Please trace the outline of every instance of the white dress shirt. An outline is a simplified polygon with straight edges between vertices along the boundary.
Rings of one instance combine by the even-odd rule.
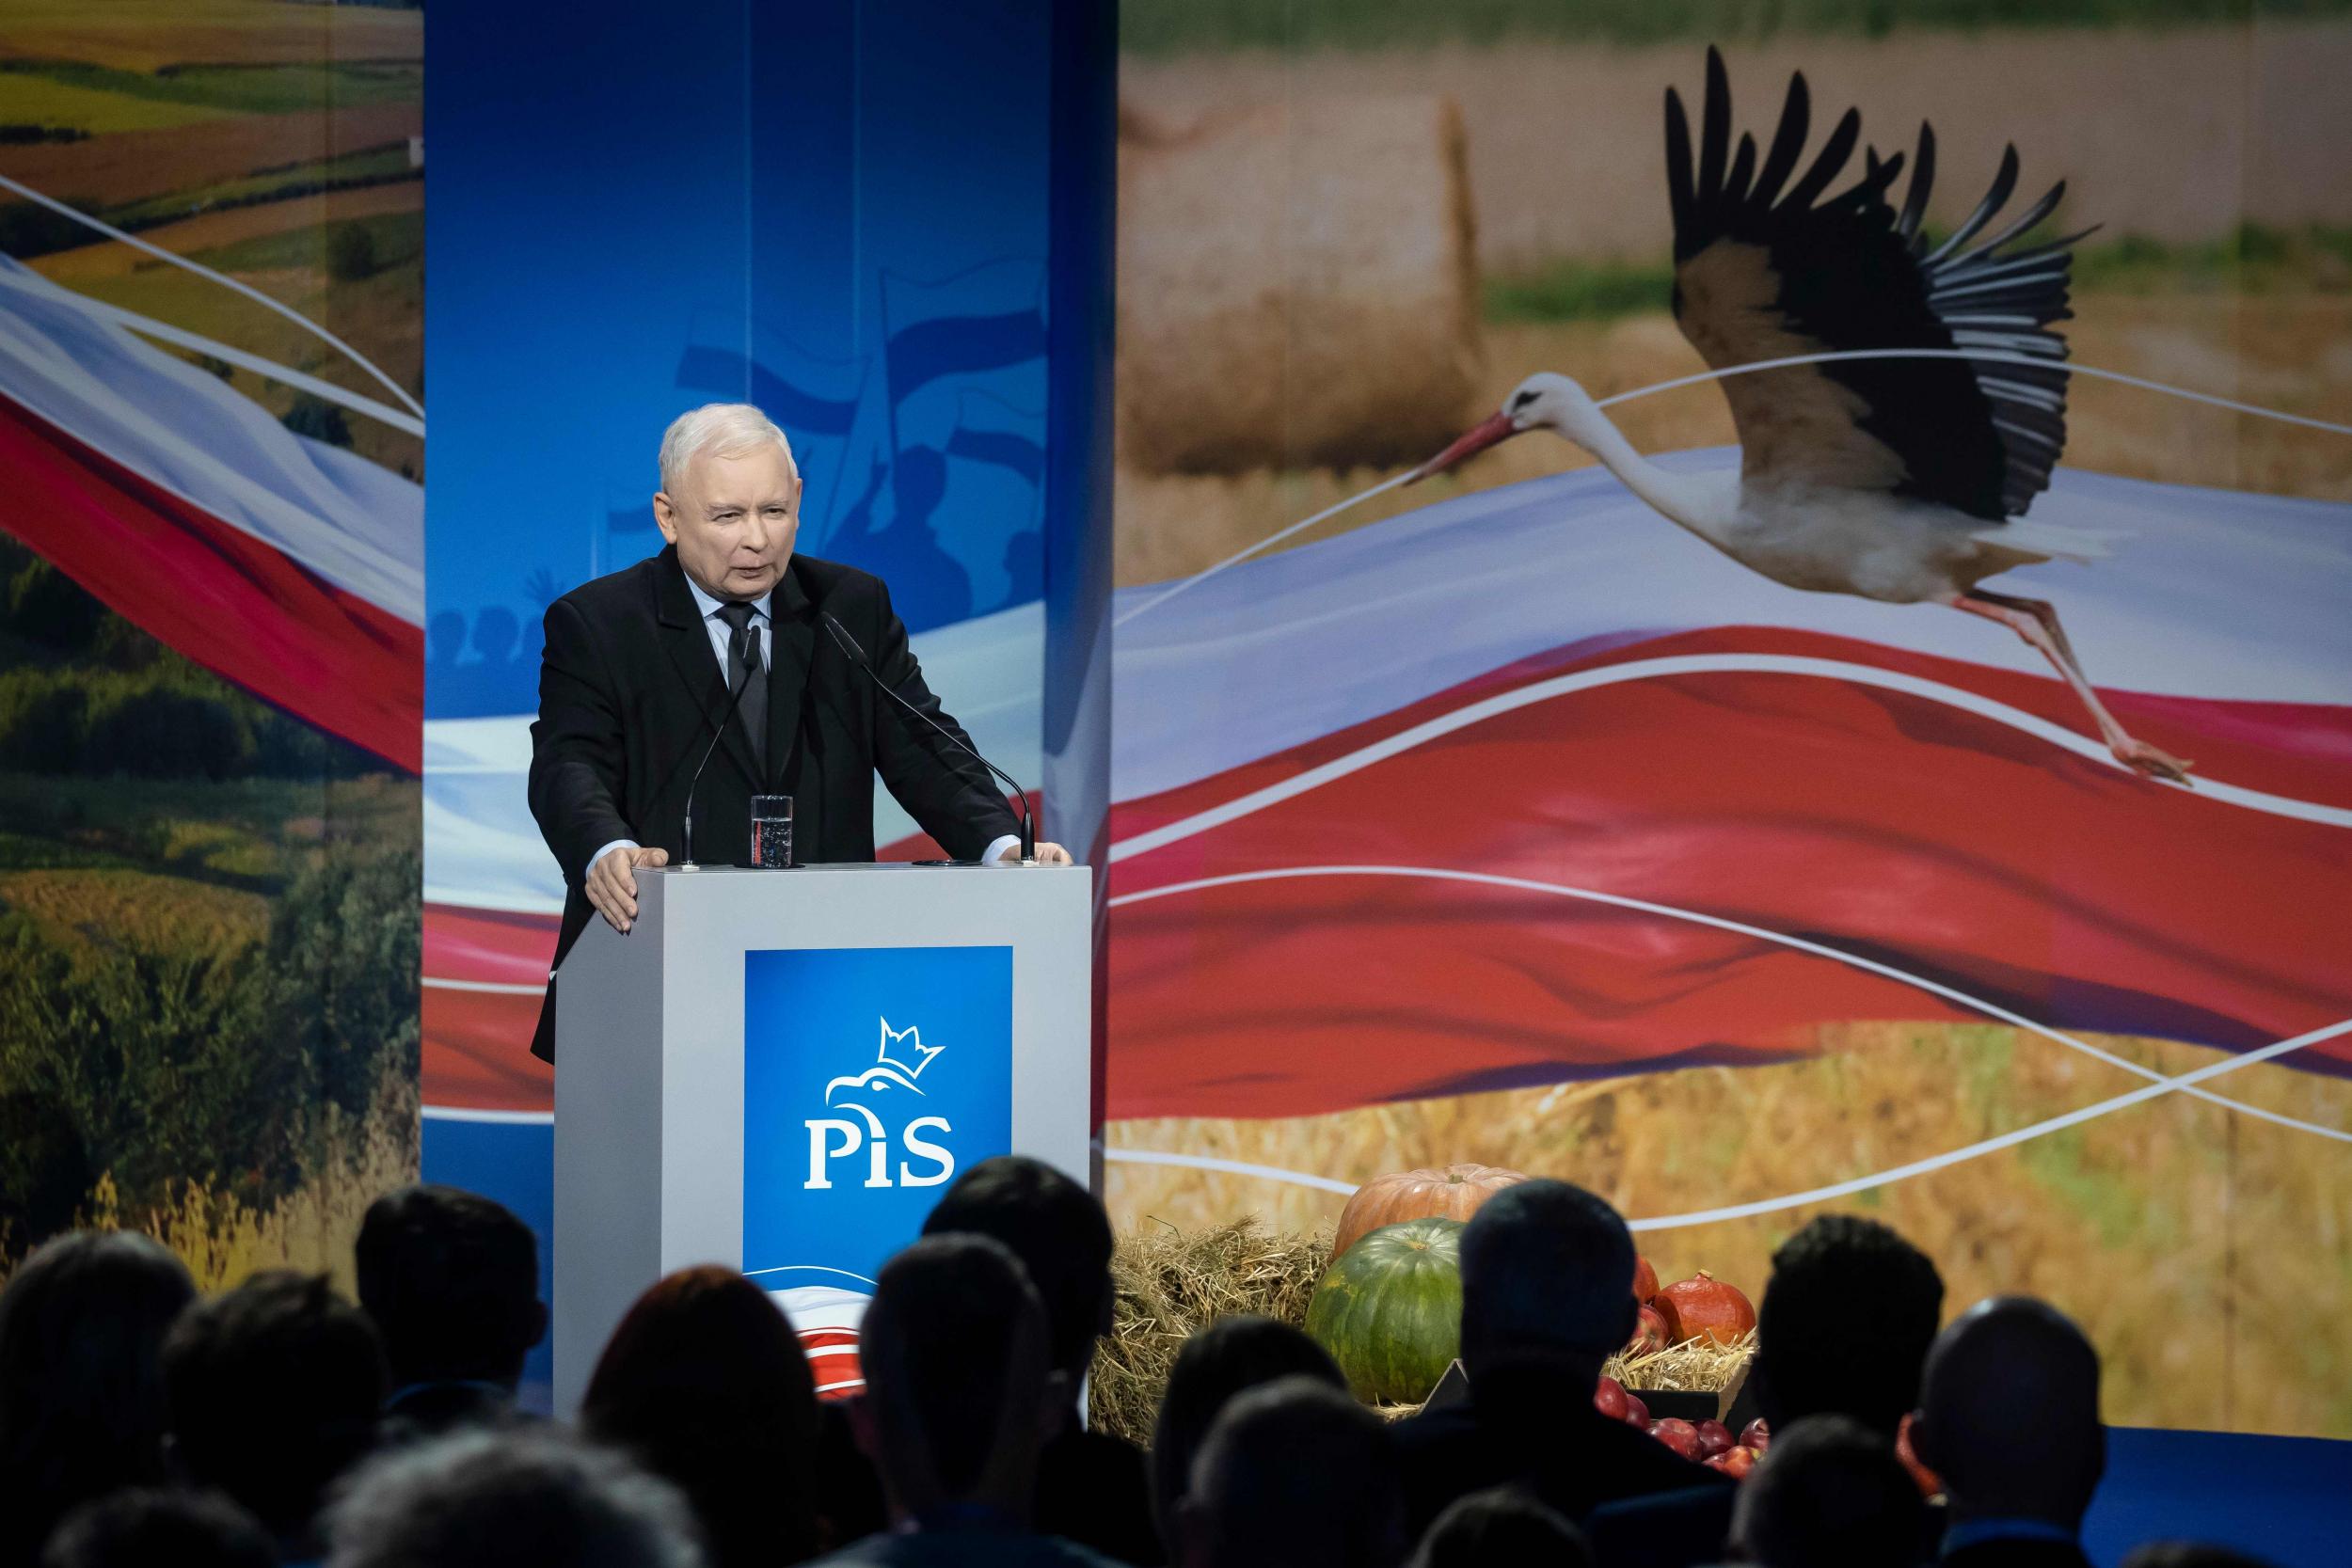
[[[719,614],[723,602],[707,592],[690,574],[682,574],[699,609],[723,678],[727,668],[732,629]],[[747,628],[757,643],[762,675],[771,668],[771,594],[750,602],[754,611]],[[992,842],[981,856],[983,863],[997,862],[1018,848],[1021,840],[1017,834],[1006,834]],[[622,837],[602,846],[589,861],[591,869],[615,847],[639,848],[636,840]]]

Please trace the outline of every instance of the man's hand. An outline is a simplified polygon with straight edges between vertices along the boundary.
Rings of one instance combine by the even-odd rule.
[[[640,865],[660,867],[667,864],[667,852],[660,848],[618,847],[606,852],[592,867],[585,880],[585,894],[594,908],[619,932],[629,931],[637,912],[636,885],[633,869]]]
[[[1041,865],[1065,865],[1073,863],[1073,858],[1065,847],[1057,843],[1041,842],[1035,846],[1035,863]]]

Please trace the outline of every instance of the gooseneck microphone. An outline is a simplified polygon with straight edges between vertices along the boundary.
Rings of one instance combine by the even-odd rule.
[[[755,676],[764,673],[764,669],[754,669],[747,663],[742,679],[732,689],[729,699],[714,729],[713,736],[696,768],[690,784],[683,814],[682,844],[684,858],[677,870],[691,871],[699,869],[693,858],[693,806],[695,790],[744,692]]]
[[[1022,806],[1021,857],[1025,863],[1035,862],[1036,827],[1027,792],[1009,775],[981,755],[978,752],[906,698],[872,666],[860,644],[833,614],[819,610],[819,613],[837,646],[883,693],[942,737],[979,764],[1012,790]]]

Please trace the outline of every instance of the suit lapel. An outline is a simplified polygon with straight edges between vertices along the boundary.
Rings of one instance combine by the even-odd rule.
[[[665,548],[659,559],[657,577],[657,616],[665,651],[701,716],[694,731],[706,745],[712,726],[726,709],[728,698],[725,678],[673,546]],[[758,787],[758,776],[742,725],[729,719],[723,747],[745,778]],[[690,761],[699,761],[701,752],[696,750]]]
[[[791,750],[799,737],[802,710],[812,664],[816,635],[815,608],[789,562],[771,599],[771,651],[766,758],[771,781],[786,778]]]

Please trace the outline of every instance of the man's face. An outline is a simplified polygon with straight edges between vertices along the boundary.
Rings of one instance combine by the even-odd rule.
[[[696,584],[722,600],[754,600],[771,592],[790,560],[796,537],[802,484],[779,449],[766,445],[739,456],[703,455],[691,461],[675,491],[658,492],[653,502],[662,536],[676,546],[681,566]]]

